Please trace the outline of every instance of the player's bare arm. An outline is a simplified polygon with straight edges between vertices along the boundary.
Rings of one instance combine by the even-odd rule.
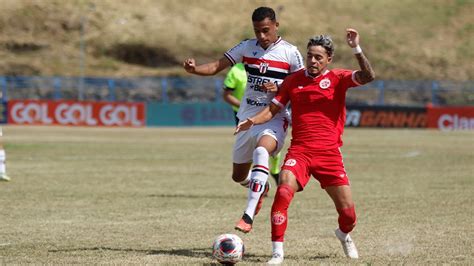
[[[223,97],[222,95],[224,101],[230,104],[231,106],[240,107],[240,101],[236,97],[232,95],[232,91],[227,89],[225,91],[224,89]]]
[[[194,58],[190,58],[186,59],[183,63],[183,68],[189,73],[204,76],[209,76],[214,75],[218,73],[224,69],[230,66],[231,66],[231,62],[225,57],[223,57],[220,59],[209,63],[198,65],[197,66]]]
[[[238,124],[234,132],[234,135],[242,131],[248,130],[248,129],[254,125],[257,125],[265,123],[272,119],[276,114],[280,111],[281,107],[273,103],[271,103],[271,104],[262,110],[254,116],[246,119]]]
[[[358,61],[360,68],[361,69],[355,73],[355,78],[359,84],[365,84],[370,82],[375,79],[375,73],[367,58],[362,51],[359,45],[359,36],[358,32],[354,29],[348,28],[350,29],[346,29],[347,42],[350,47],[354,49],[355,56]]]

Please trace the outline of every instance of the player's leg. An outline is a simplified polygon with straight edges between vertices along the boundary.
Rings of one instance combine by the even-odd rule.
[[[255,143],[255,139],[249,131],[244,131],[236,135],[236,139],[233,148],[233,168],[232,177],[233,181],[240,184],[245,187],[248,187],[250,180],[250,175],[249,171],[252,163],[252,156]]]
[[[264,135],[258,139],[257,146],[253,152],[253,166],[251,172],[247,204],[244,214],[237,224],[235,228],[236,229],[245,233],[250,232],[253,222],[254,217],[259,211],[261,207],[264,195],[269,191],[269,183],[267,182],[269,173],[269,154],[274,152],[277,147],[277,142],[273,136],[268,135]]]
[[[272,259],[268,261],[268,264],[282,264],[284,257],[284,252],[283,247],[284,237],[287,227],[288,220],[287,215],[289,206],[294,196],[295,192],[302,189],[298,183],[294,174],[288,170],[281,170],[280,183],[275,194],[274,200],[271,211],[272,253]]]
[[[3,136],[2,129],[0,126],[0,181],[8,181],[11,179],[7,176],[6,171],[6,164],[5,166],[6,154],[4,148],[3,150],[2,138]]]
[[[239,164],[237,163],[233,163],[233,168],[232,177],[233,181],[240,184],[245,187],[248,187],[250,182],[250,170],[252,163],[243,163]]]
[[[348,178],[345,170],[340,150],[337,148],[329,150],[318,151],[313,154],[312,165],[314,170],[311,172],[319,181],[322,188],[326,190],[326,191],[333,201],[339,215],[338,219],[339,227],[335,232],[337,237],[341,242],[346,256],[352,258],[358,258],[357,250],[349,234],[355,226],[356,222],[356,217],[353,200]]]
[[[280,152],[275,155],[270,157],[270,172],[276,183],[278,186],[279,180],[280,166],[282,157],[281,152]]]
[[[326,187],[325,189],[333,201],[335,205],[337,211],[339,215],[338,219],[339,227],[335,232],[336,236],[340,240],[343,247],[345,253],[347,257],[352,258],[358,258],[358,253],[356,247],[349,234],[352,231],[356,224],[356,216],[354,203],[352,199],[352,195],[351,190],[349,185],[343,185],[341,186],[334,186]]]

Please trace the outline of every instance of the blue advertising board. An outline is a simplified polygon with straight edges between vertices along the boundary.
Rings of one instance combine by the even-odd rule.
[[[234,115],[232,109],[228,104],[221,102],[211,102],[207,103],[147,103],[146,112],[146,125],[149,126],[234,126]]]

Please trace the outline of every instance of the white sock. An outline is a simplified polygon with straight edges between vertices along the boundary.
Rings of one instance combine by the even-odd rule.
[[[6,173],[6,167],[5,163],[6,155],[5,151],[2,148],[0,151],[0,175],[5,175]]]
[[[255,210],[261,195],[264,191],[266,182],[267,182],[269,173],[268,165],[269,159],[269,154],[265,148],[260,146],[255,149],[253,153],[253,165],[251,173],[250,183],[248,196],[247,207],[245,213],[252,219],[254,218]]]
[[[283,244],[283,242],[280,242],[272,241],[272,254],[276,253],[281,255],[282,259],[284,257]]]
[[[347,239],[348,233],[344,233],[343,231],[339,229],[339,234],[342,238],[343,239],[339,239],[342,241]]]

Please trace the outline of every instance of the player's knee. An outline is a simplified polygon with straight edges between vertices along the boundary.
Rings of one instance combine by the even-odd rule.
[[[291,186],[287,185],[279,185],[275,194],[275,198],[272,207],[272,212],[283,210],[287,209],[293,197],[295,192]]]
[[[287,170],[284,170],[280,172],[279,179],[279,185],[287,185],[293,188],[294,191],[298,191],[299,190],[299,186],[295,176],[294,176],[292,172]]]
[[[291,186],[287,185],[280,185],[278,188],[276,193],[278,197],[289,198],[293,197],[293,196],[295,192]]]
[[[356,218],[355,207],[354,205],[351,207],[339,209],[338,210],[339,216],[338,220],[340,229],[345,233],[348,233],[352,231],[356,224]]]
[[[233,181],[239,183],[243,182],[246,179],[247,175],[242,175],[238,173],[233,173],[232,176]]]

